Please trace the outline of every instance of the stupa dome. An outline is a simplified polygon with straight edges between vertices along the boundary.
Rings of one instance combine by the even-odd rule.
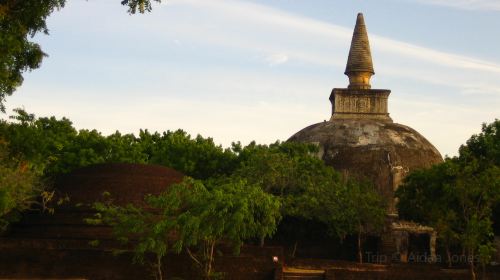
[[[431,166],[442,161],[441,155],[431,143],[415,130],[407,126],[391,122],[366,119],[336,119],[315,124],[301,130],[291,137],[289,141],[313,143],[319,146],[319,155],[327,165],[331,166],[338,170],[357,177],[363,177],[373,182],[383,196],[390,199],[394,196],[394,192],[405,175],[410,171]],[[389,213],[395,214],[394,205],[390,205]]]
[[[312,125],[301,130],[292,136],[289,141],[312,143],[317,144],[320,150],[319,155],[328,165],[351,176],[366,178],[373,182],[381,194],[389,200],[388,214],[397,215],[394,200],[394,192],[408,172],[421,168],[425,168],[442,161],[442,157],[438,151],[431,143],[415,130],[407,126],[395,123],[389,116],[387,108],[390,90],[380,89],[371,89],[370,80],[371,76],[374,72],[366,28],[362,14],[358,14],[345,74],[349,76],[350,83],[348,88],[334,88],[330,97],[332,105],[332,115],[330,120]]]
[[[144,197],[148,194],[152,194],[156,195],[166,190],[168,186],[174,183],[178,183],[183,180],[184,175],[177,171],[167,167],[156,165],[137,164],[125,163],[110,163],[106,164],[100,164],[83,167],[65,175],[56,182],[56,191],[59,196],[67,196],[70,202],[69,205],[73,206],[77,204],[90,204],[96,201],[102,200],[103,193],[108,192],[114,203],[120,205],[124,205],[130,203],[137,205],[144,205]]]
[[[73,171],[61,177],[55,184],[55,197],[53,205],[54,213],[36,211],[24,213],[20,222],[13,225],[8,235],[28,239],[39,239],[70,240],[77,239],[81,240],[108,239],[113,239],[111,228],[105,225],[94,226],[86,223],[84,219],[94,217],[95,211],[91,208],[94,202],[111,199],[114,204],[121,205],[133,204],[137,206],[145,206],[144,197],[149,194],[157,195],[166,190],[173,184],[181,182],[184,176],[182,173],[167,167],[156,165],[121,163],[109,163],[88,166]],[[60,205],[56,203],[61,198],[69,198]],[[106,191],[110,196],[102,196]]]

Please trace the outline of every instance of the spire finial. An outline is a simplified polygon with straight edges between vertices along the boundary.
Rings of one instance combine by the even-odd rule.
[[[352,39],[345,73],[349,78],[350,83],[348,88],[365,89],[371,89],[370,78],[374,73],[370,48],[366,27],[362,13],[358,13],[355,27]]]

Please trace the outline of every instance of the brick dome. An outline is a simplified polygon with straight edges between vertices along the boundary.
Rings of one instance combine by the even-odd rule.
[[[78,169],[61,177],[55,184],[56,197],[53,202],[56,202],[61,198],[69,197],[69,201],[59,205],[53,203],[54,213],[36,211],[24,213],[20,222],[13,225],[8,236],[30,240],[46,239],[51,240],[80,240],[86,249],[86,240],[109,240],[113,239],[111,228],[105,225],[94,226],[86,223],[84,219],[94,217],[95,213],[91,206],[94,202],[103,200],[103,193],[108,192],[114,203],[120,205],[132,204],[145,207],[144,198],[147,194],[158,194],[165,190],[172,184],[181,182],[184,176],[183,174],[170,168],[154,165],[119,163],[99,164]]]
[[[169,185],[181,182],[184,176],[182,173],[167,167],[156,165],[135,164],[125,163],[113,163],[111,164],[103,164],[93,165],[78,169],[70,173],[65,175],[56,182],[56,191],[59,196],[67,196],[70,200],[69,205],[73,206],[77,204],[87,204],[102,200],[104,191],[109,193],[114,203],[121,205],[132,203],[138,205],[144,205],[144,197],[148,194],[158,194],[166,190]]]

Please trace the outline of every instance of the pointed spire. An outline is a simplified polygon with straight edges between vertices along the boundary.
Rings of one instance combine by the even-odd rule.
[[[349,78],[350,81],[349,88],[367,89],[371,88],[370,83],[370,79],[374,72],[369,42],[364,18],[362,13],[358,13],[356,24],[353,34],[345,73]]]

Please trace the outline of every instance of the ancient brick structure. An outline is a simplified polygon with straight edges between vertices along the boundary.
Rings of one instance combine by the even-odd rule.
[[[140,265],[132,263],[133,253],[115,240],[110,227],[89,225],[83,220],[96,214],[89,206],[96,201],[103,200],[103,193],[108,192],[115,203],[121,205],[131,203],[144,206],[144,196],[148,194],[159,194],[173,184],[181,181],[185,175],[170,168],[154,165],[116,163],[110,164],[92,165],[75,171],[60,178],[56,184],[56,193],[59,198],[69,197],[69,201],[61,205],[55,205],[55,213],[26,212],[20,222],[13,225],[9,231],[0,238],[0,279],[154,279],[149,264]],[[271,279],[274,275],[277,264],[273,262],[272,256],[278,256],[279,260],[283,260],[283,250],[279,247],[261,247],[244,246],[239,256],[234,256],[229,249],[220,249],[224,252],[223,256],[218,255],[215,264],[217,271],[224,272],[228,279]],[[177,276],[186,279],[197,279],[199,274],[192,261],[186,254],[170,254],[165,259],[167,280]],[[126,251],[117,257],[112,252],[118,248]],[[94,240],[99,240],[99,244],[92,246]]]
[[[397,220],[396,201],[393,195],[403,179],[410,171],[431,166],[442,161],[442,157],[435,147],[418,132],[407,126],[395,123],[389,116],[388,107],[388,98],[391,90],[381,89],[371,89],[370,79],[374,72],[369,42],[363,15],[358,13],[345,73],[349,78],[349,86],[345,88],[334,88],[330,97],[332,105],[332,115],[329,121],[314,124],[301,130],[291,137],[289,141],[313,143],[319,146],[319,156],[329,165],[349,176],[360,177],[367,179],[373,182],[381,194],[390,202],[387,210],[389,219],[387,227],[388,233],[383,239],[382,244],[386,253],[397,250],[397,244],[403,244],[408,243],[401,239],[407,238],[407,234],[399,234],[403,228]],[[423,233],[433,235],[428,231],[422,232],[417,230],[413,233]],[[409,229],[405,224],[405,231]],[[397,233],[395,236],[389,232]]]

